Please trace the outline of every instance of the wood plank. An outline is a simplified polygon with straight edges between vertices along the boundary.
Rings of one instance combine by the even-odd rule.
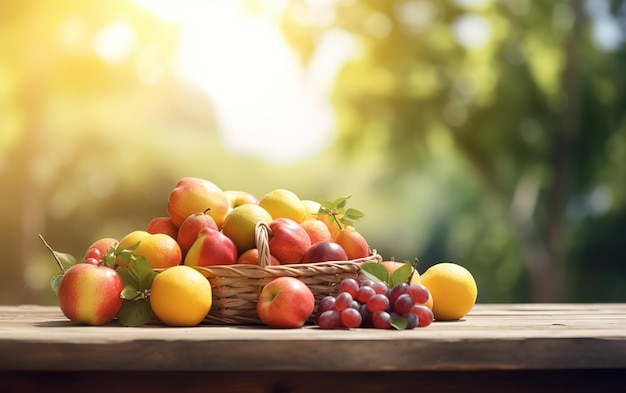
[[[310,326],[300,329],[281,330],[260,326],[224,326],[206,325],[190,328],[172,328],[159,325],[152,325],[139,328],[125,328],[114,324],[98,327],[78,326],[65,319],[57,307],[29,306],[14,307],[0,306],[0,370],[69,370],[202,371],[209,372],[258,371],[344,371],[349,372],[372,371],[421,371],[603,369],[626,369],[626,303],[603,304],[478,304],[465,319],[454,322],[436,322],[426,328],[403,331],[387,331],[372,329],[334,330],[326,331]]]

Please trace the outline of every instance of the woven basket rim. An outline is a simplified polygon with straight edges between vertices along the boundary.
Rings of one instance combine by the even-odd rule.
[[[376,261],[381,262],[380,254],[375,253],[368,257],[345,261],[331,261],[311,263],[291,264],[267,266],[264,267],[256,265],[246,264],[222,265],[204,266],[194,266],[194,268],[202,273],[206,276],[224,276],[259,277],[264,275],[271,276],[286,274],[294,276],[300,275],[305,276],[320,274],[331,274],[348,270],[358,270],[363,263]]]
[[[370,262],[382,262],[382,257],[376,250],[372,250],[372,254],[367,257],[344,261],[329,261],[310,263],[286,264],[266,266],[265,267],[257,265],[247,264],[216,265],[200,266],[188,266],[199,270],[226,269],[231,269],[244,271],[247,270],[258,270],[277,271],[295,269],[305,269],[308,267],[335,267],[345,265],[355,265],[359,266],[363,263]],[[168,268],[154,268],[153,271],[158,272],[162,272]]]

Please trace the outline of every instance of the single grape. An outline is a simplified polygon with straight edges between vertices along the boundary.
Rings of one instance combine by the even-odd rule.
[[[351,308],[356,309],[354,310],[359,310],[360,303],[356,300],[352,300],[350,307]]]
[[[340,292],[348,292],[353,298],[356,297],[356,293],[359,287],[358,283],[355,279],[351,278],[346,278],[341,281],[339,286]]]
[[[332,310],[336,309],[335,308],[336,298],[333,296],[328,296],[324,297],[320,302],[317,311],[319,315],[325,311]]]
[[[407,323],[406,329],[413,329],[418,326],[419,322],[419,318],[418,318],[417,314],[416,314],[412,312],[408,312],[404,317],[406,319]]]
[[[340,311],[342,311],[350,307],[353,300],[352,296],[347,292],[342,292],[337,295],[335,303],[335,310]]]
[[[406,294],[401,294],[396,300],[393,304],[393,310],[399,314],[404,315],[411,312],[412,309],[415,304],[413,299],[410,295]]]
[[[367,278],[365,278],[360,281],[359,280],[360,287],[369,287],[373,285],[374,283],[374,281],[370,279],[365,276]]]
[[[367,303],[367,301],[377,293],[374,290],[371,286],[363,286],[358,289],[356,299],[361,303]]]
[[[317,308],[314,319],[315,324],[319,324],[319,318],[322,313],[326,311],[333,310],[335,310],[335,304],[336,300],[334,296],[328,296],[324,297],[320,302]]]
[[[415,304],[423,304],[427,302],[430,295],[428,289],[424,286],[420,284],[411,284],[406,292],[413,298]]]
[[[100,250],[100,249],[93,247],[95,248],[90,248],[86,253],[84,259],[85,257],[85,260],[89,258],[93,258],[97,260],[98,261],[100,261],[102,257],[102,253]]]
[[[380,329],[389,329],[391,328],[390,319],[390,315],[388,312],[384,311],[377,311],[372,313],[372,323],[375,328]]]
[[[387,293],[388,289],[387,285],[385,283],[378,281],[376,282],[374,282],[371,286],[375,291],[378,294],[383,294],[383,295]]]
[[[389,299],[385,295],[381,294],[376,294],[368,300],[366,304],[369,311],[374,312],[380,311],[384,311],[388,308],[390,304]]]
[[[410,313],[417,315],[418,319],[418,327],[425,327],[431,324],[434,318],[432,311],[427,307],[423,305],[414,305]]]
[[[364,327],[371,327],[372,325],[372,313],[367,309],[367,305],[362,303],[359,307],[359,313],[361,314],[362,318],[362,322],[361,326]]]
[[[342,325],[348,328],[356,328],[360,326],[362,322],[362,315],[356,310],[352,308],[347,308],[341,312],[340,318]]]
[[[395,302],[398,297],[399,296],[403,294],[407,293],[408,288],[409,284],[403,282],[396,285],[388,291],[387,295],[389,298],[390,302]]]
[[[320,314],[317,322],[318,326],[322,329],[335,329],[341,326],[341,312],[334,310],[329,310]]]

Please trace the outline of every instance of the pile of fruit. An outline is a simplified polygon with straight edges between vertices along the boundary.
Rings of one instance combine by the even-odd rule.
[[[315,319],[316,324],[323,329],[370,327],[380,329],[394,328],[400,330],[428,326],[436,318],[440,320],[457,320],[466,315],[474,305],[477,294],[476,284],[469,271],[459,265],[451,263],[440,263],[428,269],[422,277],[409,262],[402,263],[391,260],[380,263],[369,263],[363,264],[357,280],[349,278],[343,279],[340,283],[340,292],[336,297],[328,296],[322,299],[318,307]],[[434,303],[432,294],[428,287],[432,288],[440,302]]]
[[[360,211],[347,207],[348,197],[327,201],[302,200],[290,190],[276,189],[259,198],[245,191],[222,191],[216,184],[204,179],[188,177],[179,180],[169,195],[166,206],[167,216],[155,217],[145,228],[131,232],[119,240],[112,238],[99,239],[89,246],[80,262],[70,254],[56,252],[44,241],[62,271],[52,279],[52,289],[57,295],[61,310],[68,319],[82,324],[99,325],[117,319],[122,326],[141,326],[156,318],[168,326],[192,326],[201,323],[212,307],[212,290],[210,282],[196,267],[217,265],[260,264],[255,230],[258,223],[265,223],[269,230],[268,243],[271,265],[300,264],[361,259],[370,256],[372,252],[365,238],[355,229],[354,222],[364,216]],[[335,298],[327,298],[317,305],[316,322],[321,328],[390,327],[401,329],[428,325],[432,319],[457,319],[463,317],[472,307],[476,299],[476,286],[470,273],[458,265],[449,264],[464,270],[469,276],[432,274],[432,290],[428,285],[429,270],[421,278],[413,263],[388,261],[381,263],[363,263],[358,281],[343,280],[340,285],[341,293]],[[314,296],[309,288],[296,278],[282,277],[267,284],[260,293],[257,308],[258,317],[269,326],[286,328],[303,326],[316,309]],[[440,307],[445,311],[439,315],[436,298],[441,299]],[[464,298],[444,301],[452,296]]]

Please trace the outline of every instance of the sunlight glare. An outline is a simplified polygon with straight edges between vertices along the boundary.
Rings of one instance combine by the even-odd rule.
[[[115,22],[104,28],[95,38],[93,43],[93,47],[98,56],[111,63],[116,63],[124,60],[131,52],[136,40],[136,35],[131,26],[124,22]]]
[[[456,38],[459,43],[469,49],[480,49],[490,40],[492,32],[488,21],[480,15],[472,13],[466,13],[457,18],[453,26]]]
[[[327,98],[330,86],[320,89],[315,79],[308,76],[307,70],[302,68],[294,52],[290,49],[275,22],[266,15],[250,14],[237,1],[218,1],[174,3],[168,2],[138,1],[139,5],[152,12],[178,22],[182,30],[176,62],[176,68],[180,75],[207,93],[214,103],[223,142],[226,148],[240,153],[258,156],[270,161],[282,163],[292,163],[308,158],[318,152],[329,143],[334,121],[332,112]]]

